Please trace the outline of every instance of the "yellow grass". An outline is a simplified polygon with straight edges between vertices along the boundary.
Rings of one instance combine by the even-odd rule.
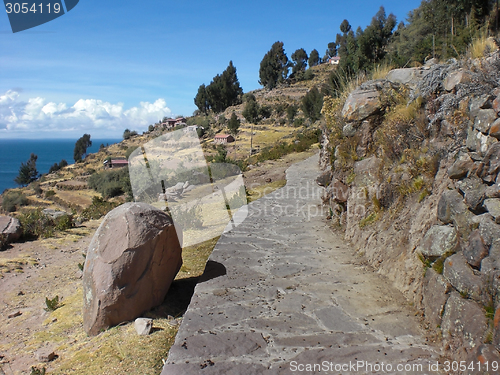
[[[468,51],[468,55],[473,58],[482,58],[486,56],[490,52],[496,51],[498,48],[494,42],[492,38],[485,37],[487,35],[482,35],[481,37],[474,40],[469,46]]]

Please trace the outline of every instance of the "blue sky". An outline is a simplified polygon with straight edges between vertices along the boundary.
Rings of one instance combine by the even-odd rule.
[[[41,26],[13,34],[10,28],[6,12],[0,12],[0,138],[75,138],[86,132],[96,138],[119,137],[125,128],[141,131],[164,116],[191,115],[196,108],[193,99],[200,84],[209,84],[212,78],[223,71],[231,59],[237,69],[238,78],[245,92],[259,88],[258,75],[260,61],[275,41],[283,41],[288,57],[298,48],[304,48],[308,52],[316,48],[323,55],[329,42],[334,41],[342,19],[348,19],[354,29],[368,25],[380,6],[384,6],[387,14],[394,13],[399,21],[405,20],[409,11],[419,6],[420,0],[401,1],[391,0],[312,1],[280,0],[243,2],[235,1],[180,1],[80,0],[79,4],[67,14]]]

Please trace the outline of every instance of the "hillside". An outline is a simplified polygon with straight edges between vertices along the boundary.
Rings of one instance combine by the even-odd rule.
[[[131,324],[113,329],[95,338],[88,338],[83,331],[81,311],[82,291],[81,284],[83,257],[93,234],[101,222],[100,217],[115,206],[128,199],[127,193],[99,200],[104,195],[89,187],[89,182],[101,173],[122,173],[127,170],[108,171],[102,164],[108,158],[125,158],[129,151],[167,132],[157,129],[104,148],[94,154],[87,155],[83,162],[70,165],[41,179],[27,187],[7,191],[3,199],[12,194],[25,196],[27,201],[15,205],[15,212],[4,212],[18,219],[31,230],[20,243],[13,243],[0,252],[0,282],[2,289],[11,291],[3,296],[1,323],[6,327],[4,339],[0,345],[0,369],[16,374],[25,373],[32,366],[39,370],[46,368],[48,374],[91,373],[133,373],[156,374],[161,370],[162,362],[170,346],[197,279],[203,272],[206,261],[217,239],[183,250],[184,264],[171,289],[172,298],[177,303],[167,302],[147,315],[155,319],[156,333],[147,339],[138,338]],[[292,163],[305,159],[317,152],[317,145],[308,151],[298,153],[288,149],[284,152],[265,154],[259,151],[250,158],[250,139],[251,127],[241,115],[243,105],[227,108],[224,114],[228,119],[234,110],[241,118],[242,124],[235,143],[227,146],[228,157],[239,160],[245,169],[244,175],[249,201],[256,200],[286,184],[285,171]],[[300,142],[297,137],[313,129],[315,135],[304,147],[317,142],[316,130],[318,125],[299,126],[279,122],[286,119],[286,113],[278,117],[274,109],[272,115],[253,127],[253,144],[255,149],[273,149],[280,141],[295,148]],[[332,66],[315,67],[315,76],[312,81],[300,82],[270,90],[258,90],[254,93],[260,105],[267,105],[275,109],[278,104],[299,104],[301,98],[312,84],[321,84],[327,77]],[[213,115],[209,117],[210,129],[201,141],[207,158],[218,153],[212,142],[214,134],[228,131]],[[62,223],[37,214],[37,210],[46,208],[71,214],[71,221]],[[60,306],[54,311],[46,311],[45,298],[52,299],[59,296]],[[56,351],[57,359],[45,364],[39,355],[45,350]],[[187,118],[188,123],[196,123],[200,118]],[[303,118],[300,109],[295,118]]]

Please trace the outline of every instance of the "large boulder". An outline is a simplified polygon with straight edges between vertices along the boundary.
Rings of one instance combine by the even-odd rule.
[[[494,182],[500,169],[500,142],[495,141],[488,149],[484,158],[483,161],[484,166],[480,174],[480,177],[487,182]]]
[[[460,252],[447,258],[444,264],[443,275],[449,283],[463,295],[482,303],[487,299],[487,295],[485,293],[485,286],[484,281],[480,276],[475,274],[465,258]]]
[[[95,234],[89,246],[83,273],[84,301],[83,318],[85,331],[90,335],[95,335],[107,328],[125,321],[131,321],[152,308],[162,303],[170,286],[182,264],[181,249],[172,219],[164,212],[144,203],[126,203],[108,213]]]
[[[451,226],[445,226],[433,225],[427,232],[421,241],[418,251],[423,257],[430,259],[435,259],[448,253],[453,253],[457,251],[459,247],[457,232],[455,228]]]
[[[479,110],[474,123],[474,128],[483,133],[484,134],[488,134],[490,130],[492,124],[497,120],[497,116],[496,112],[492,109],[482,109],[480,110]]]
[[[346,120],[347,122],[358,121],[362,121],[372,115],[378,113],[381,109],[382,103],[380,97],[380,93],[382,88],[380,83],[376,81],[370,81],[356,89],[350,94],[345,103],[342,111],[342,115]]]
[[[0,216],[0,234],[6,237],[7,243],[13,242],[19,239],[23,232],[22,227],[18,219],[8,216]]]

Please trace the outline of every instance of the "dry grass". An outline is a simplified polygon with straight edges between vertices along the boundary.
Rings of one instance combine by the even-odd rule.
[[[488,38],[484,33],[482,36],[474,40],[469,46],[467,53],[468,56],[472,58],[482,58],[486,56],[490,53],[497,50],[498,48],[494,42],[492,38]]]
[[[382,64],[376,65],[371,73],[371,79],[375,80],[380,79],[384,79],[386,78],[388,74],[393,68],[392,66],[387,64],[388,63],[386,63]]]

